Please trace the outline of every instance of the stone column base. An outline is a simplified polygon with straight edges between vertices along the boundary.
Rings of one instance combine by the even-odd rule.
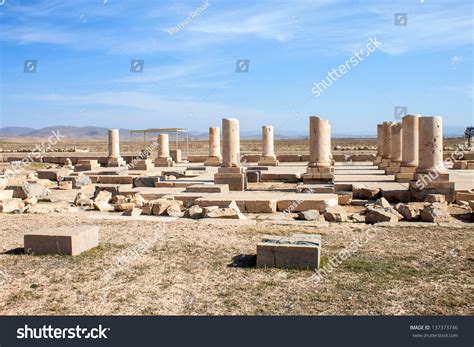
[[[279,165],[279,161],[275,157],[261,156],[258,162],[258,165],[261,166],[277,166]]]
[[[399,170],[401,163],[399,162],[391,161],[389,164],[389,166],[385,168],[385,175],[395,175]]]
[[[399,170],[396,174],[394,179],[398,182],[409,182],[414,180],[415,178],[416,167],[414,167],[400,166]]]
[[[122,157],[118,157],[120,158],[109,158],[107,163],[107,167],[115,167],[126,166],[126,163]]]
[[[99,165],[97,160],[89,160],[79,159],[74,167],[74,171],[78,172],[79,171],[89,171],[94,170],[100,168],[100,165]]]
[[[133,159],[129,167],[129,170],[142,170],[146,171],[154,169],[154,167],[153,163],[151,159],[147,159],[143,160],[139,160],[134,162]]]
[[[334,179],[334,169],[331,167],[314,167],[308,166],[305,174],[303,174],[303,182],[306,183],[333,183]]]
[[[218,172],[214,176],[214,184],[227,184],[230,191],[244,191],[247,187],[247,181],[244,168],[240,167],[222,167],[218,169]]]
[[[411,181],[409,184],[409,188],[412,195],[413,200],[418,201],[424,201],[424,200],[428,194],[440,194],[444,195],[447,202],[455,202],[455,186],[454,182],[444,181],[432,181],[425,184],[421,179],[416,181]]]
[[[390,159],[386,158],[382,158],[381,161],[381,162],[378,166],[379,169],[384,169],[389,166],[390,162]]]
[[[174,166],[174,163],[171,158],[156,158],[154,161],[154,166],[157,167],[170,167]]]
[[[215,156],[217,157],[208,157],[208,159],[204,161],[204,165],[207,166],[221,166],[222,164],[222,159],[223,158]]]
[[[382,157],[381,155],[377,155],[374,161],[373,160],[373,165],[376,166],[378,166],[382,161]]]

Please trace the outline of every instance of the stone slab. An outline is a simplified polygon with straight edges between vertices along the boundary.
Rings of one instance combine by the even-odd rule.
[[[194,184],[190,186],[187,186],[185,191],[188,192],[196,192],[215,193],[222,193],[229,192],[229,186],[224,184]]]

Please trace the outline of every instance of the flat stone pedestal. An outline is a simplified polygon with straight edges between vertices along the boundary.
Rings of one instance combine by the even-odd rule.
[[[395,180],[402,183],[405,182],[409,182],[414,180],[415,179],[415,175],[416,167],[414,167],[400,166],[398,171],[395,175]]]
[[[310,269],[314,270],[319,268],[320,263],[321,243],[321,235],[315,235],[295,234],[289,237],[273,236],[274,235],[265,236],[257,245],[257,267],[272,267],[292,269]]]
[[[388,175],[394,175],[398,172],[400,168],[401,162],[391,161],[388,166],[388,167],[385,168],[385,174]]]
[[[230,191],[244,191],[247,187],[247,182],[244,168],[240,167],[219,167],[218,172],[214,176],[214,184],[227,184]]]
[[[215,156],[211,157],[211,156],[206,160],[204,161],[204,165],[207,166],[212,166],[217,167],[222,165],[222,157]]]
[[[279,165],[279,161],[273,156],[261,156],[258,162],[258,165],[261,166],[277,166]]]
[[[390,159],[386,158],[382,158],[380,164],[378,166],[379,169],[384,169],[388,167],[390,163]]]
[[[34,255],[56,254],[73,256],[81,254],[83,252],[98,246],[98,226],[82,226],[80,227],[65,227],[41,229],[24,235],[24,245],[25,253],[30,253]]]
[[[121,157],[117,158],[109,158],[107,164],[108,167],[115,167],[126,166],[126,164],[125,160]]]
[[[76,165],[74,167],[74,171],[90,171],[101,167],[100,166],[98,163],[98,160],[78,160]]]
[[[455,182],[449,182],[449,173],[437,173],[438,177],[434,177],[436,173],[429,174],[415,173],[415,181],[411,181],[409,184],[409,188],[412,194],[412,198],[416,201],[424,201],[424,200],[428,194],[439,194],[444,195],[447,202],[451,202],[455,201]]]
[[[174,163],[172,159],[170,158],[156,158],[154,161],[154,166],[157,167],[170,167],[174,166]]]
[[[333,183],[334,181],[334,169],[331,167],[312,167],[308,166],[305,174],[303,174],[303,182],[306,183]]]
[[[146,171],[154,169],[154,165],[151,159],[143,159],[145,160],[140,160],[136,161],[133,165],[130,166],[129,170],[142,170]]]

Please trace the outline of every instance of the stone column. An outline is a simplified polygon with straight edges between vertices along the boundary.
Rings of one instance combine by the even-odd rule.
[[[449,174],[444,165],[443,158],[443,138],[442,121],[441,117],[424,116],[419,118],[419,146],[418,165],[415,175],[415,181],[410,182],[409,186],[412,196],[416,200],[423,200],[427,194],[440,194],[445,195],[446,201],[451,202],[455,200],[455,191],[454,182],[449,182]]]
[[[403,141],[402,150],[402,162],[399,171],[396,175],[396,181],[401,182],[408,182],[414,179],[414,174],[418,165],[419,139],[419,115],[405,115],[402,120],[402,143]]]
[[[234,191],[242,191],[246,189],[247,183],[244,169],[241,165],[240,160],[240,142],[239,123],[238,119],[226,118],[222,120],[222,132],[223,152],[222,165],[214,176],[214,184],[226,184],[229,186],[229,190]]]
[[[268,166],[277,166],[278,162],[274,153],[274,134],[273,127],[269,125],[264,125],[266,126],[262,126],[262,144],[263,148],[262,151],[262,155],[257,165]]]
[[[221,152],[220,145],[220,128],[218,127],[210,127],[209,130],[209,155],[208,159],[204,162],[204,165],[209,166],[221,166],[222,162]]]
[[[382,133],[384,141],[383,144],[383,150],[381,163],[379,165],[379,169],[384,169],[389,166],[391,155],[391,128],[392,122],[383,122],[382,125]]]
[[[169,135],[167,134],[159,134],[158,137],[158,155],[156,159],[155,160],[155,167],[164,167],[173,166],[173,162],[170,156],[169,143]]]
[[[310,148],[310,154],[308,166],[306,174],[303,175],[304,182],[333,182],[333,170],[331,166],[330,134],[330,126],[328,121],[316,116],[312,116],[310,119],[309,144]]]
[[[374,161],[374,165],[377,165],[381,163],[381,158],[382,160],[384,142],[383,131],[383,125],[381,124],[377,124],[377,152],[376,157]]]
[[[395,123],[391,125],[391,135],[390,140],[391,144],[390,161],[389,166],[385,170],[386,175],[394,175],[398,172],[401,163],[402,155],[402,123]]]
[[[417,173],[429,173],[434,172],[447,173],[443,163],[443,142],[442,121],[441,117],[427,117],[419,117],[419,164],[416,170]]]
[[[226,118],[222,120],[223,142],[223,160],[222,167],[240,167],[240,142],[239,123],[237,119]]]
[[[112,167],[116,167],[120,166],[125,165],[125,161],[121,158],[120,153],[119,129],[109,129],[108,132],[108,147],[109,153],[108,158],[108,162],[107,166]]]

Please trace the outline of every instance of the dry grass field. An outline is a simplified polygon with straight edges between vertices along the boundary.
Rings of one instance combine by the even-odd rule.
[[[338,252],[363,235],[368,227],[364,224],[333,223],[328,227],[317,227],[301,223],[289,226],[269,223],[259,219],[256,226],[244,225],[214,225],[188,220],[175,221],[164,223],[157,221],[131,221],[88,218],[92,213],[69,213],[42,215],[0,215],[0,234],[1,241],[0,268],[3,272],[0,294],[0,314],[65,315],[221,315],[438,315],[468,315],[474,313],[472,280],[474,260],[473,225],[462,225],[423,227],[378,227],[374,237],[360,248],[356,255],[345,260],[318,283],[314,279],[314,272],[290,270],[255,268],[256,244],[263,234],[286,235],[297,232],[322,234],[322,265],[327,264]],[[100,247],[76,257],[62,256],[30,256],[22,253],[23,233],[39,226],[63,226],[65,222],[69,225],[94,224],[100,227]]]

